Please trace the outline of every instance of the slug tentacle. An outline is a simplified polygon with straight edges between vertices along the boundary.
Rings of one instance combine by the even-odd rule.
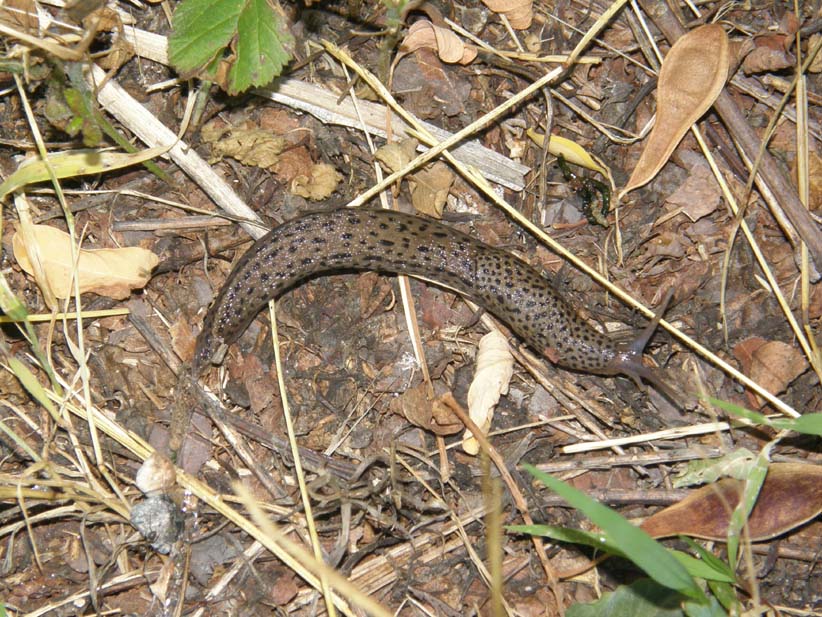
[[[653,319],[647,324],[636,338],[623,349],[618,351],[613,357],[607,368],[607,374],[621,374],[629,377],[637,384],[638,388],[642,389],[641,379],[644,379],[672,399],[677,400],[681,395],[662,378],[657,371],[645,365],[642,361],[645,348],[658,327],[660,320],[665,313],[673,296],[674,289],[670,288],[666,293],[665,297],[657,309]]]
[[[338,209],[307,214],[277,227],[255,243],[237,263],[208,312],[198,339],[192,367],[194,374],[199,374],[213,362],[219,362],[226,347],[238,338],[267,302],[308,278],[341,270],[368,270],[421,276],[441,283],[472,299],[505,322],[529,345],[557,364],[585,372],[646,377],[647,372],[641,363],[642,349],[656,325],[656,320],[637,340],[633,347],[621,353],[612,340],[583,321],[557,290],[532,267],[509,253],[485,244],[465,234],[434,221],[392,211],[364,209]]]

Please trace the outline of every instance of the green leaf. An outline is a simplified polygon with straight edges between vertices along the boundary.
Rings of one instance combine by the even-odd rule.
[[[507,531],[514,533],[522,533],[550,538],[555,541],[586,545],[613,555],[622,557],[626,556],[620,549],[601,534],[596,534],[582,530],[572,529],[548,525],[538,525],[515,525],[506,527]]]
[[[33,398],[50,412],[52,416],[56,417],[57,413],[45,390],[35,376],[26,365],[16,358],[8,356],[7,361],[10,369]]]
[[[662,586],[652,580],[644,579],[627,586],[620,586],[613,592],[603,594],[598,601],[588,604],[577,604],[569,607],[566,612],[567,617],[685,617],[680,605],[686,598],[673,592],[666,586]]]
[[[712,553],[704,548],[692,539],[685,536],[679,536],[679,539],[687,543],[692,550],[697,553],[700,559],[712,568],[716,572],[720,574],[721,578],[713,578],[717,580],[729,579],[729,582],[734,582],[735,578],[734,571],[728,564],[717,557]],[[711,580],[708,576],[703,578]]]
[[[742,613],[739,600],[732,585],[726,583],[715,581],[708,581],[708,585],[715,598],[719,601],[727,612],[737,615]]]
[[[735,565],[739,557],[738,550],[743,528],[746,524],[755,505],[768,472],[770,447],[766,446],[759,454],[745,482],[742,498],[734,510],[729,521],[727,533],[727,548],[729,563]],[[771,441],[769,445],[775,443]]]
[[[683,606],[685,613],[688,617],[727,617],[728,613],[723,608],[715,597],[710,597],[708,603],[698,603],[691,601],[686,601]]]
[[[229,72],[228,92],[232,95],[246,90],[251,87],[266,85],[281,73],[282,69],[290,59],[289,47],[293,46],[293,39],[282,24],[280,15],[272,9],[267,0],[250,0],[239,17],[235,64]]]
[[[713,565],[680,551],[671,550],[671,552],[674,556],[684,567],[691,576],[706,580],[713,580],[722,582],[731,583],[735,580],[733,576],[724,571],[715,569]]]
[[[773,427],[780,429],[786,429],[801,433],[818,436],[822,436],[822,413],[813,413],[811,414],[805,414],[797,418],[789,419],[777,419],[773,421]]]
[[[176,7],[172,21],[173,31],[169,39],[169,58],[173,66],[181,73],[189,73],[200,69],[211,62],[216,56],[224,51],[237,33],[237,22],[245,3],[234,0],[185,0]]]
[[[822,413],[805,414],[796,418],[782,418],[770,419],[762,414],[747,409],[732,403],[711,397],[706,397],[710,403],[733,415],[743,417],[755,423],[772,427],[781,430],[791,430],[800,433],[818,436],[822,436]]]
[[[229,94],[236,94],[252,87],[268,84],[279,74],[290,59],[290,49],[293,45],[293,38],[287,30],[280,14],[268,0],[184,0],[175,11],[173,22],[174,31],[169,40],[169,57],[173,66],[182,74],[192,74],[211,79],[217,78]],[[230,64],[227,78],[218,75],[218,68],[223,58]]]
[[[707,601],[701,589],[673,555],[643,531],[631,524],[616,512],[592,499],[583,493],[529,465],[524,465],[525,469],[549,488],[555,491],[571,505],[579,510],[604,532],[606,541],[616,546],[634,563],[658,583],[681,593],[698,601]]]

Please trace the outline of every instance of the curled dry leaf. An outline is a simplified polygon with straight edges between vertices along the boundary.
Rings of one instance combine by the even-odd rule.
[[[407,165],[415,156],[417,147],[420,143],[415,139],[409,138],[398,142],[390,142],[379,148],[375,153],[375,157],[389,172],[393,173],[398,171]]]
[[[411,53],[419,49],[424,48],[433,50],[443,62],[452,64],[456,63],[467,65],[477,57],[477,48],[465,43],[452,31],[435,25],[427,20],[421,20],[412,24],[400,47],[402,52]]]
[[[492,11],[503,15],[507,18],[510,24],[514,29],[523,30],[529,28],[533,19],[532,0],[482,0],[485,5]]]
[[[790,463],[774,464],[769,465],[767,476],[747,523],[748,531],[752,541],[763,541],[785,533],[814,518],[822,512],[822,466]],[[682,534],[699,538],[722,541],[726,539],[731,514],[739,502],[744,490],[744,482],[736,479],[726,479],[701,488],[677,504],[664,509],[645,520],[641,528],[655,538],[668,537]]]
[[[507,340],[503,335],[496,331],[491,331],[480,340],[477,356],[475,374],[467,396],[470,419],[486,434],[490,427],[494,410],[501,396],[507,393],[510,380],[513,374],[514,359],[510,351]],[[479,451],[479,444],[469,431],[465,431],[462,444],[463,449],[467,454],[476,455]]]
[[[404,417],[414,425],[440,436],[452,435],[460,431],[464,426],[457,416],[453,413],[448,405],[442,402],[442,397],[429,401],[426,384],[421,384],[406,391],[399,397],[391,401],[390,406],[391,410]]]
[[[151,272],[158,262],[157,256],[149,250],[138,247],[92,250],[81,248],[77,265],[77,275],[81,293],[92,292],[119,300],[129,297],[131,290],[142,288],[150,278]],[[35,246],[26,243],[19,231],[14,235],[12,241],[15,258],[26,273],[33,274],[32,259],[38,259],[46,276],[46,281],[37,281],[39,285],[48,285],[56,298],[67,298],[73,294],[72,273],[74,266],[72,262],[71,239],[67,233],[46,225],[33,225],[30,231]]]
[[[656,121],[639,161],[621,195],[650,182],[666,162],[677,145],[688,130],[709,108],[723,89],[728,76],[730,60],[729,42],[726,34],[719,24],[710,24],[695,29],[679,39],[670,50],[663,63],[658,80]]]
[[[224,157],[231,157],[246,165],[269,168],[278,163],[281,154],[287,145],[284,138],[273,133],[269,130],[251,126],[230,127],[219,121],[211,121],[200,131],[204,142],[211,144],[211,155],[209,162],[213,164]]]
[[[294,194],[310,200],[319,201],[326,199],[333,193],[337,186],[342,181],[342,177],[331,164],[321,163],[313,166],[310,171],[309,175],[300,175],[294,178],[290,186],[290,190]]]
[[[416,210],[437,219],[441,218],[444,207],[451,187],[454,181],[454,175],[446,163],[437,162],[432,165],[423,169],[409,177],[409,181],[412,203]]]

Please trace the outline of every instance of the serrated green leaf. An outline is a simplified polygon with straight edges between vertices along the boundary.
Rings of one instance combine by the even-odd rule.
[[[172,19],[173,31],[169,39],[169,58],[172,65],[181,73],[187,73],[199,70],[223,52],[237,33],[237,21],[246,3],[235,0],[185,0],[177,6]]]
[[[681,564],[661,545],[654,540],[645,532],[631,524],[616,512],[579,491],[530,465],[522,465],[528,472],[579,510],[603,531],[607,541],[618,547],[635,564],[660,584],[679,592],[698,601],[707,601],[703,592]]]
[[[178,6],[173,19],[174,32],[169,40],[169,57],[173,66],[182,74],[194,74],[210,79],[215,79],[220,61],[226,58],[231,64],[226,78],[219,80],[228,93],[233,95],[253,87],[268,84],[279,74],[290,59],[290,49],[293,45],[293,38],[284,25],[280,14],[268,0],[185,0]],[[232,53],[226,54],[230,46]]]
[[[613,617],[683,617],[684,613],[680,606],[685,597],[673,592],[667,587],[645,578],[627,586],[620,586],[613,592],[603,594],[598,601],[587,604],[577,604],[569,607],[566,612],[567,617],[600,617],[604,616]]]
[[[251,87],[266,85],[281,73],[282,69],[290,59],[289,49],[293,44],[293,39],[283,26],[280,15],[272,8],[267,0],[249,0],[239,17],[235,64],[229,72],[228,92],[232,95],[246,90]]]

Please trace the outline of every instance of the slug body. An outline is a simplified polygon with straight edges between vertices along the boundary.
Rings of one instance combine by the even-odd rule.
[[[641,362],[642,347],[650,334],[641,336],[631,347],[619,350],[613,341],[584,322],[554,287],[534,269],[514,256],[437,222],[388,210],[339,209],[303,215],[274,229],[255,243],[239,260],[207,314],[197,343],[193,366],[194,373],[199,374],[212,363],[221,361],[226,347],[237,339],[267,302],[309,277],[341,270],[368,270],[421,276],[442,283],[465,295],[508,324],[519,337],[550,360],[567,368],[599,374],[627,374],[635,379],[648,374]]]

